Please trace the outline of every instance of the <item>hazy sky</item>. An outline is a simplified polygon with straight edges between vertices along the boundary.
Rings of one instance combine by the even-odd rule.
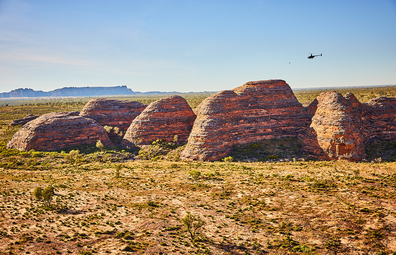
[[[134,91],[216,91],[233,88],[253,80],[284,79],[293,88],[396,84],[396,0],[341,0],[283,1],[267,0],[131,0],[127,1],[107,0],[61,0],[57,1],[43,0],[0,0],[0,93],[19,88],[30,88],[47,91],[62,87],[101,86],[126,85]],[[307,59],[309,53],[318,54],[323,53],[323,57]]]

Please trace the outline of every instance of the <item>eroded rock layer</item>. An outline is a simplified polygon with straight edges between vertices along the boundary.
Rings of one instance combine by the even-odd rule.
[[[133,120],[148,106],[136,101],[119,100],[103,99],[92,99],[85,105],[80,114],[80,116],[93,119],[100,125],[103,126],[108,125],[106,126],[118,127],[120,131],[126,131],[130,125]]]
[[[34,114],[30,114],[20,119],[13,120],[10,124],[12,126],[19,125],[23,125],[30,121],[31,121],[39,117],[40,116],[32,115]]]
[[[282,80],[268,80],[264,81],[249,82],[232,90],[225,90],[207,98],[197,107],[197,117],[188,140],[188,144],[182,153],[182,158],[189,160],[217,160],[228,155],[232,149],[233,145],[250,143],[264,139],[277,138],[289,136],[296,136],[298,130],[309,124],[309,118],[305,110],[297,100],[288,84]]]
[[[340,94],[333,91],[320,94],[317,99],[318,103],[310,128],[309,134],[311,139],[302,139],[305,144],[304,149],[312,155],[326,159],[344,159],[354,161],[359,160],[365,157],[364,134],[363,123],[362,119],[363,107],[352,94],[347,94],[345,98]],[[323,152],[312,147],[312,136],[314,136],[313,140],[317,139],[317,143]]]
[[[389,140],[396,139],[396,99],[383,97],[372,99],[366,104],[360,103],[352,93],[347,93],[344,97],[340,94],[333,91],[321,93],[309,110],[313,115],[311,125],[300,132],[299,136],[303,143],[302,149],[308,154],[317,158],[356,161],[364,160],[366,156],[365,151],[366,146],[375,140]]]
[[[367,142],[369,143],[376,139],[383,140],[389,140],[396,139],[396,98],[382,97],[372,99],[367,103],[366,112],[364,118],[366,123],[367,137]]]
[[[27,123],[16,133],[7,145],[7,148],[14,148],[20,150],[32,150],[49,151],[58,150],[82,144],[95,144],[99,139],[106,146],[112,146],[112,144],[108,137],[106,132],[103,127],[99,125],[92,119],[76,116],[76,112],[68,113],[60,113],[55,112],[43,115],[38,118]]]
[[[170,96],[151,103],[138,117],[133,120],[124,137],[122,143],[123,146],[138,145],[147,145],[158,139],[163,139],[169,142],[173,140],[175,135],[179,136],[177,141],[182,143],[186,141],[189,135],[196,116],[184,98],[177,96]]]

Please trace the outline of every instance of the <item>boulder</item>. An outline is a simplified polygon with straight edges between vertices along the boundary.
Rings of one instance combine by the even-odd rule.
[[[19,125],[23,125],[30,121],[35,119],[39,117],[40,116],[32,115],[34,114],[30,114],[20,119],[13,120],[10,124],[12,126]]]
[[[6,147],[26,151],[31,150],[50,151],[64,149],[66,148],[83,144],[95,144],[99,139],[106,146],[112,146],[112,144],[108,137],[106,132],[103,127],[99,125],[92,119],[76,116],[76,112],[68,112],[60,113],[55,112],[43,115],[25,124],[13,137]]]
[[[80,113],[80,116],[92,119],[96,121],[99,125],[103,126],[108,125],[106,126],[118,127],[120,131],[126,131],[130,125],[133,120],[145,109],[147,105],[141,103],[136,101],[119,100],[103,99],[92,99],[86,104]]]
[[[296,136],[299,129],[308,125],[310,120],[306,110],[297,100],[288,84],[282,80],[267,80],[250,82],[231,90],[222,91],[205,99],[197,108],[197,116],[186,147],[181,154],[182,158],[188,160],[195,160],[214,161],[226,156],[230,153],[234,145],[251,143],[265,139],[278,138],[290,136]]]
[[[182,143],[186,142],[194,122],[196,116],[184,98],[174,95],[159,100],[152,103],[137,117],[133,120],[125,135],[121,144],[124,146],[139,145],[147,145],[158,139],[163,139],[169,142],[173,141],[175,135],[178,135],[178,142]]]

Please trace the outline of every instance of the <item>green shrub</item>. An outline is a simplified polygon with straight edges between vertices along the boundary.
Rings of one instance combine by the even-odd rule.
[[[118,178],[120,178],[120,170],[122,169],[123,165],[121,164],[114,164],[115,172],[115,176],[113,177]]]
[[[105,125],[103,128],[107,131],[106,132],[110,134],[113,129],[113,127]]]
[[[232,156],[229,156],[222,159],[224,160],[222,161],[227,162],[233,162],[234,160]]]
[[[73,163],[77,164],[81,162],[83,160],[83,156],[81,155],[79,150],[71,150],[68,154],[64,153],[64,155],[63,153],[65,161],[69,163]]]
[[[274,155],[271,155],[267,156],[267,159],[272,160],[277,160],[278,158],[278,156]]]
[[[150,160],[155,160],[167,158],[169,160],[179,161],[180,159],[180,153],[183,148],[184,147],[177,143],[177,135],[173,138],[175,142],[166,142],[166,141],[162,139],[158,139],[154,141],[153,141],[151,145],[147,145],[140,149],[138,154],[140,159]]]
[[[102,142],[100,141],[102,140],[98,140],[96,143],[96,147],[101,150],[105,149],[104,148],[104,146]]]
[[[200,179],[201,173],[199,170],[191,170],[189,173],[190,178],[192,178],[195,182],[198,181],[199,177]]]

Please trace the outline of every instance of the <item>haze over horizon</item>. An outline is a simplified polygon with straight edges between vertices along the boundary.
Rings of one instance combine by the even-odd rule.
[[[261,1],[257,0],[237,1],[201,1],[159,0],[137,1],[88,1],[0,0],[0,93],[20,88],[48,91],[64,87],[109,86],[125,85],[134,91],[175,91],[182,92],[217,91],[233,88],[253,80],[284,79],[293,89],[304,88],[385,85],[396,84],[396,0],[364,1]],[[310,53],[324,55],[313,59],[307,59]]]

